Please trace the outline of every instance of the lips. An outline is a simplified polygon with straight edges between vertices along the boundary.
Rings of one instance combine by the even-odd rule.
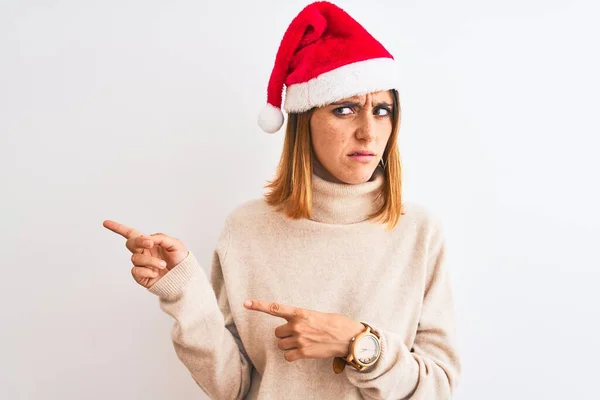
[[[350,153],[349,156],[373,156],[374,154],[374,153],[367,151],[355,151],[357,152]]]
[[[368,164],[372,164],[373,162],[376,158],[373,152],[368,151],[364,150],[359,150],[353,152],[349,154],[348,155],[353,162],[356,162],[361,163],[366,165]]]

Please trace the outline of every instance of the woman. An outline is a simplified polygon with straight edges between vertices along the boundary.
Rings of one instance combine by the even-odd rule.
[[[397,141],[400,112],[393,57],[349,15],[329,2],[317,2],[305,7],[291,23],[281,42],[268,88],[268,104],[259,116],[259,124],[266,132],[276,132],[282,125],[282,89],[286,86],[285,110],[289,113],[283,152],[277,173],[265,198],[244,203],[227,217],[215,251],[209,282],[193,254],[178,240],[161,233],[149,235],[107,219],[103,226],[127,238],[126,246],[132,253],[134,280],[159,297],[161,308],[175,319],[172,338],[178,356],[201,388],[213,399],[364,399],[449,399],[458,379],[460,367],[456,349],[451,288],[444,261],[445,243],[441,224],[421,206],[401,202],[401,172]]]

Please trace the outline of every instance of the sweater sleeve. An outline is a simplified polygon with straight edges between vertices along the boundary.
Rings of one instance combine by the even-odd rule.
[[[370,369],[360,372],[351,367],[345,369],[346,376],[352,384],[358,388],[365,399],[408,399],[412,400],[431,399],[450,399],[459,377],[461,367],[456,348],[455,325],[451,284],[449,274],[444,262],[446,249],[443,234],[439,229],[433,241],[432,251],[428,257],[428,273],[424,292],[422,309],[414,341],[410,349],[398,333],[371,325],[374,329],[380,333],[382,353],[377,363]]]
[[[184,260],[148,289],[152,293],[158,296],[161,309],[175,319],[171,336],[177,356],[189,371],[195,381],[210,398],[219,399],[243,399],[251,385],[251,373],[253,368],[241,341],[231,313],[223,276],[221,260],[225,259],[229,237],[226,226],[219,239],[219,244],[213,254],[213,259],[210,283],[191,250]]]

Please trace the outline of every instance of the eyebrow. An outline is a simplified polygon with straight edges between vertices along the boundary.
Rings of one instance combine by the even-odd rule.
[[[344,102],[339,102],[331,103],[331,105],[336,106],[353,106],[359,108],[363,106],[358,102],[346,101],[342,101]],[[375,104],[375,107],[383,106],[387,106],[388,108],[392,108],[392,104],[391,104],[386,101],[382,101]]]

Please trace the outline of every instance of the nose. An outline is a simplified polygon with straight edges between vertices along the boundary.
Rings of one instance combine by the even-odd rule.
[[[369,112],[363,112],[357,122],[358,124],[356,128],[356,132],[355,135],[358,140],[362,140],[368,142],[373,141],[375,136],[374,127],[374,121]]]

